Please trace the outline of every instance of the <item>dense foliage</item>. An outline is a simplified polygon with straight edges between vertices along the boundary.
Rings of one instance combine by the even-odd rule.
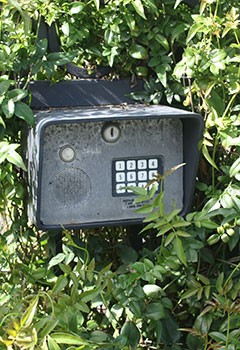
[[[240,346],[239,316],[240,308],[239,256],[240,240],[240,103],[239,99],[240,85],[240,50],[239,7],[238,0],[202,0],[199,6],[192,8],[180,1],[166,0],[123,0],[66,2],[61,0],[48,1],[2,0],[0,23],[0,194],[1,227],[0,246],[0,349],[47,349],[51,350],[70,349],[160,349],[185,350],[220,349],[237,350]],[[145,226],[140,234],[144,237],[144,245],[136,252],[128,243],[129,238],[125,228],[101,228],[85,231],[63,232],[62,237],[57,233],[40,232],[28,223],[25,203],[26,199],[25,166],[23,160],[24,139],[28,126],[34,123],[33,113],[29,106],[30,96],[28,89],[30,81],[41,79],[72,79],[66,68],[70,61],[92,73],[98,66],[111,66],[108,79],[128,76],[145,78],[145,90],[133,98],[149,103],[183,104],[187,108],[201,113],[205,123],[205,131],[201,146],[202,153],[194,200],[193,212],[182,218],[177,209],[166,214],[163,203],[164,192],[156,195],[154,185],[149,193],[146,189],[135,189],[138,202],[149,200],[139,210],[146,214]],[[59,42],[48,42],[49,35],[41,36],[42,28],[58,34]],[[62,50],[54,53],[53,44]],[[164,181],[165,173],[157,181]]]

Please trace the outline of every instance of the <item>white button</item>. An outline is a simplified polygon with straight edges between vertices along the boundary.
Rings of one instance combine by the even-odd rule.
[[[139,182],[138,185],[138,187],[140,187],[144,188],[147,184],[147,182]]]
[[[137,165],[138,169],[146,169],[147,167],[147,160],[143,159],[137,161]]]
[[[125,173],[123,172],[118,172],[120,173],[116,173],[116,182],[124,182],[125,180]]]
[[[59,155],[62,161],[67,162],[72,162],[75,158],[75,152],[71,145],[65,145],[67,146],[63,146],[60,150]]]
[[[156,159],[149,159],[148,161],[149,167],[150,169],[154,169],[158,168],[158,160]]]
[[[138,180],[141,181],[147,180],[147,171],[139,171],[138,174]]]
[[[127,170],[135,170],[136,168],[136,161],[134,160],[128,160],[127,163]]]
[[[156,170],[151,170],[153,171],[149,171],[149,180],[153,180],[151,179],[156,178],[157,172]]]
[[[136,181],[136,172],[128,172],[127,175],[127,181]]]
[[[125,170],[125,162],[123,161],[116,161],[115,166],[115,170],[117,171],[121,171]]]
[[[126,190],[123,186],[125,185],[123,184],[117,184],[116,187],[116,193],[121,194],[121,193],[125,193],[126,191]]]

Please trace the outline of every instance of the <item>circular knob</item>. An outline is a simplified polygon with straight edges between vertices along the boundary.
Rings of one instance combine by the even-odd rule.
[[[66,145],[62,147],[61,148],[59,152],[59,155],[62,161],[67,162],[72,162],[75,158],[75,150],[71,147],[73,146],[67,145]]]

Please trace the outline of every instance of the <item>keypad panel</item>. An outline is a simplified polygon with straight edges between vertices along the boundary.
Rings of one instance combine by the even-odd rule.
[[[125,158],[113,159],[112,164],[112,193],[114,197],[119,196],[131,196],[134,194],[128,189],[125,188],[131,186],[145,187],[154,177],[156,173],[163,174],[163,157],[158,155],[159,156],[149,156]]]

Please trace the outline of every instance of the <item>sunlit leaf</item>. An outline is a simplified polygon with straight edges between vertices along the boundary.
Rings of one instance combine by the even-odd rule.
[[[141,45],[137,44],[133,44],[129,49],[129,52],[130,56],[136,59],[140,59],[142,60],[147,59],[148,55],[147,49]]]
[[[132,0],[132,2],[131,2],[134,8],[138,15],[139,14],[142,18],[146,19],[145,13],[144,11],[144,7],[141,0]]]
[[[38,304],[39,299],[37,295],[32,301],[25,312],[24,313],[21,318],[20,322],[21,326],[28,327],[30,326],[33,321],[34,316],[35,316]]]
[[[11,163],[24,170],[25,171],[27,171],[26,167],[21,156],[15,151],[11,151],[11,152],[7,154],[6,159]]]

